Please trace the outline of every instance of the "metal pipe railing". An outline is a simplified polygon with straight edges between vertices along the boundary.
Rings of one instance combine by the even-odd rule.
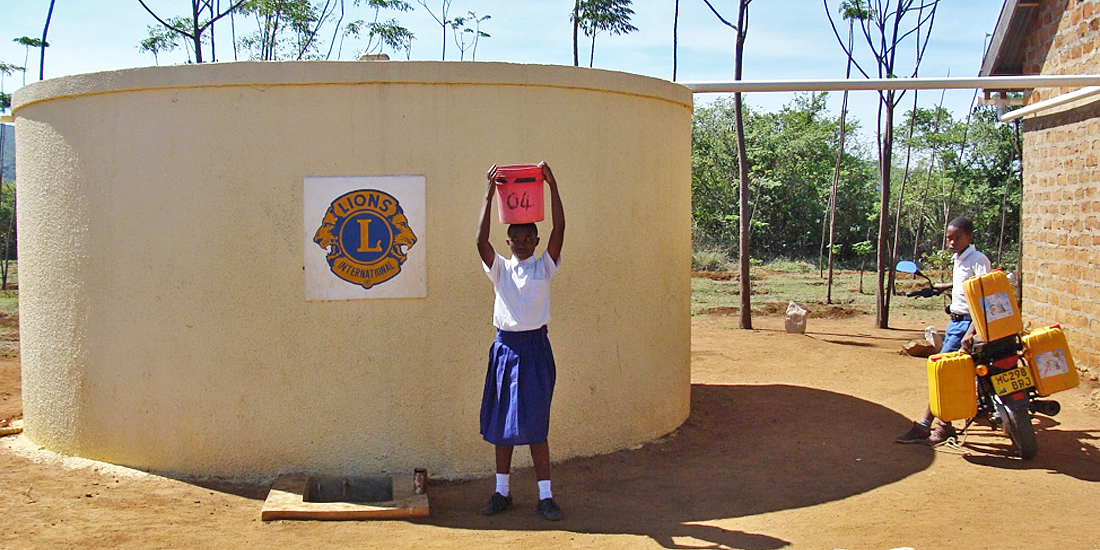
[[[1029,116],[1035,116],[1043,112],[1080,100],[1088,100],[1089,103],[1100,100],[1100,97],[1093,97],[1100,95],[1100,86],[1090,86],[1076,91],[1060,95],[1050,99],[1037,102],[1026,106],[1016,110],[1010,111],[1001,116],[1000,120],[1004,122]]]
[[[829,91],[865,91],[924,89],[961,89],[1018,90],[1042,87],[1079,87],[1100,85],[1100,75],[1030,75],[1024,76],[950,77],[929,77],[873,79],[796,80],[757,81],[747,80],[727,82],[680,82],[694,93],[776,92]]]

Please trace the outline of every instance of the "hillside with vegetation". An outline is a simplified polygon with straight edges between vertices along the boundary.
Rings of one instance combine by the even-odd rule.
[[[3,180],[8,181],[14,180],[15,176],[15,168],[14,155],[15,151],[14,126],[10,124],[0,124],[0,129],[3,133],[2,138],[3,145],[2,149],[3,167]]]

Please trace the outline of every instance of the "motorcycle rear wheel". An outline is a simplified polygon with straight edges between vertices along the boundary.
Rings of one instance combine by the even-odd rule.
[[[1011,440],[1016,450],[1016,454],[1026,461],[1037,456],[1037,442],[1034,428],[1026,400],[1022,406],[1014,406],[1004,402],[999,396],[994,396],[993,400],[1004,431]]]

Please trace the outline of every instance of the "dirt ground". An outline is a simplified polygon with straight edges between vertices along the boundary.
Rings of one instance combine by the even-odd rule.
[[[894,317],[895,330],[877,330],[868,315],[810,319],[806,336],[784,333],[782,316],[755,316],[753,331],[736,330],[737,316],[699,316],[692,321],[692,413],[676,432],[636,449],[557,463],[554,472],[555,496],[566,512],[563,522],[547,523],[534,515],[533,474],[528,468],[515,473],[512,484],[516,508],[492,518],[477,513],[493,486],[490,477],[460,481],[433,480],[429,487],[432,516],[423,520],[353,522],[259,521],[267,485],[169,479],[101,463],[62,457],[38,449],[22,435],[0,438],[0,549],[105,548],[140,549],[181,548],[241,549],[266,548],[582,548],[897,549],[1100,549],[1100,415],[1086,386],[1056,395],[1064,409],[1056,419],[1037,419],[1039,456],[1027,462],[1010,457],[1008,439],[983,427],[973,427],[960,447],[935,449],[922,445],[898,445],[892,441],[927,404],[924,360],[898,355],[900,347],[942,316]],[[0,419],[20,416],[18,360],[0,360]]]

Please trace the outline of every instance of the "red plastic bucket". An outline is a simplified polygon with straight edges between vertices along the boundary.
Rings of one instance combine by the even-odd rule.
[[[518,224],[538,222],[544,220],[544,205],[543,174],[541,167],[531,164],[515,165],[498,166],[495,181],[499,220],[505,224]]]

